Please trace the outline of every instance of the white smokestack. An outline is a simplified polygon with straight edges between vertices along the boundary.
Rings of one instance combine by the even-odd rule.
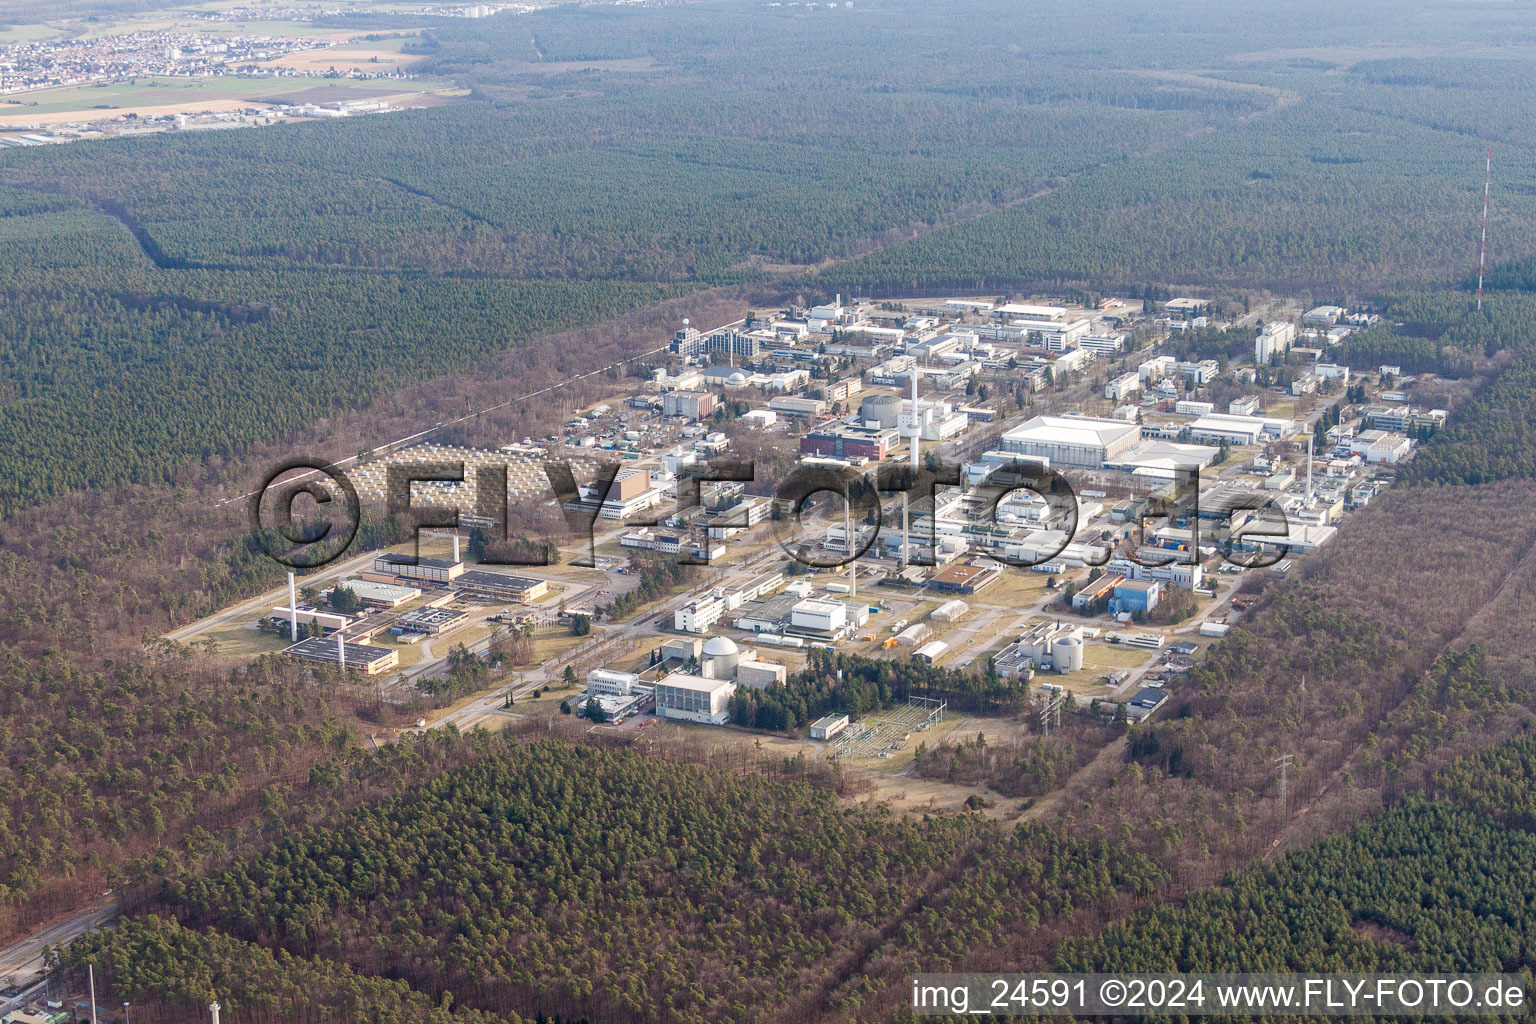
[[[342,633],[339,629],[336,635],[340,668],[345,669],[346,665],[345,656],[345,644]]]
[[[1309,506],[1313,499],[1313,450],[1315,435],[1309,432],[1308,438],[1306,491],[1307,499]]]
[[[461,560],[460,555],[460,537],[456,530],[453,532],[453,560],[456,564]]]
[[[297,643],[298,638],[297,611],[295,577],[294,572],[288,572],[288,578],[291,642]]]
[[[209,1005],[209,1009],[211,1017],[211,1024],[220,1024],[220,1011],[222,1006],[216,1001]]]
[[[848,552],[852,557],[854,538],[851,522],[851,503],[849,491],[845,488],[845,510],[844,515],[845,537]],[[850,557],[848,572],[849,576],[850,596],[857,596],[856,567],[856,559]]]

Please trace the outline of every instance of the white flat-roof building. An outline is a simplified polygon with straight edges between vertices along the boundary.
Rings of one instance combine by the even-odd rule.
[[[1009,303],[996,307],[992,312],[996,315],[1026,320],[1047,322],[1059,319],[1068,313],[1068,308],[1058,306],[1014,303]]]
[[[810,737],[814,740],[827,740],[842,732],[849,725],[849,716],[845,714],[834,714],[823,717],[812,723],[810,730]]]
[[[1130,448],[1140,439],[1140,426],[1120,420],[1091,417],[1064,417],[1043,415],[1034,418],[1002,435],[1003,451],[1048,460],[1050,464],[1083,468],[1100,468],[1109,460]]]
[[[589,670],[586,677],[588,693],[612,696],[624,696],[632,693],[640,677],[633,673],[603,668]]]
[[[808,599],[797,603],[791,608],[790,625],[794,627],[828,633],[834,633],[844,628],[847,624],[847,607],[842,602]]]
[[[690,600],[674,612],[674,628],[683,632],[705,634],[719,620],[726,610],[726,603],[723,597],[711,594]]]
[[[1117,353],[1123,350],[1126,342],[1126,335],[1118,332],[1087,333],[1079,341],[1079,347],[1083,349],[1101,354],[1110,354]]]
[[[1257,364],[1267,364],[1275,357],[1285,354],[1295,344],[1296,330],[1294,324],[1287,322],[1272,322],[1264,325],[1258,331],[1255,337],[1254,359]]]
[[[1132,395],[1140,391],[1141,384],[1139,376],[1131,371],[1117,376],[1107,382],[1104,389],[1104,399],[1115,402],[1123,402]]]
[[[655,689],[657,716],[706,724],[722,725],[728,721],[729,701],[737,686],[736,681],[725,679],[712,679],[675,672],[659,681]]]
[[[1199,418],[1190,425],[1190,437],[1194,441],[1218,444],[1224,442],[1234,445],[1252,445],[1267,437],[1278,438],[1290,432],[1293,428],[1292,420],[1255,416],[1237,416],[1229,414],[1210,414]]]
[[[339,585],[351,591],[363,605],[373,607],[392,608],[421,595],[421,591],[417,588],[358,579],[349,579]]]
[[[1174,373],[1178,364],[1177,360],[1172,355],[1162,355],[1149,358],[1141,363],[1138,367],[1138,375],[1143,383],[1153,383]]]

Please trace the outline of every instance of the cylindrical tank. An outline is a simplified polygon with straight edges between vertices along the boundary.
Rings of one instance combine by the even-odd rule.
[[[873,423],[882,428],[893,428],[899,425],[902,400],[895,395],[873,395],[862,399],[860,406],[860,419],[868,423]]]
[[[1084,663],[1084,654],[1082,641],[1074,637],[1063,637],[1054,641],[1052,645],[1052,662],[1057,671],[1062,672],[1080,671]]]

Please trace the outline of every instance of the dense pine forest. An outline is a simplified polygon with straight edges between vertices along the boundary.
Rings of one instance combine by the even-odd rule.
[[[1101,842],[1065,838],[1042,826],[1000,827],[975,816],[897,820],[884,809],[852,810],[823,789],[755,777],[722,776],[634,753],[547,741],[481,739],[478,759],[346,815],[292,831],[270,849],[223,870],[170,877],[161,908],[201,935],[150,918],[72,949],[69,959],[105,962],[115,993],[185,1006],[207,992],[231,993],[232,1013],[253,1013],[289,998],[281,964],[359,989],[357,1000],[404,999],[378,977],[403,978],[418,993],[513,1020],[544,1014],[641,1021],[808,1020],[820,1018],[828,999],[853,1010],[863,994],[901,983],[885,956],[870,957],[899,925],[903,955],[947,962],[992,931],[1013,935],[1130,896],[1149,896],[1165,878],[1154,862]],[[167,982],[188,945],[206,947],[210,962],[188,982]],[[259,942],[257,961],[230,962],[239,942]]]
[[[9,937],[114,885],[128,916],[65,953],[143,1020],[183,1020],[217,995],[229,1021],[883,1021],[900,1015],[908,972],[950,969],[1149,965],[1529,969],[1530,727],[1536,717],[1528,606],[1536,591],[1536,404],[1532,110],[1522,13],[1489,4],[1409,18],[1398,3],[1189,3],[1130,16],[1106,0],[1059,10],[996,0],[876,0],[812,14],[737,0],[656,8],[571,7],[523,16],[424,23],[419,68],[469,90],[459,103],[345,121],[0,152],[0,737],[0,936]],[[1384,317],[1340,350],[1351,366],[1450,376],[1451,421],[1322,557],[1255,584],[1259,605],[1178,687],[1166,713],[1124,735],[1095,723],[996,751],[969,736],[922,754],[924,780],[988,780],[1015,802],[1005,814],[899,815],[771,762],[737,773],[547,725],[553,736],[434,733],[371,751],[360,716],[377,712],[364,688],[267,660],[234,672],[206,669],[199,650],[156,639],[169,627],[272,583],[275,570],[204,499],[249,481],[251,451],[324,448],[346,418],[384,407],[414,430],[471,408],[455,377],[424,402],[400,390],[511,358],[553,377],[643,349],[614,319],[647,314],[649,348],[683,309],[739,310],[748,298],[1088,289],[1151,295],[1184,285],[1364,301]],[[916,692],[986,715],[1016,712],[1027,693],[995,677],[820,655],[788,688],[739,697],[732,715],[759,730],[795,730],[826,710],[868,711]],[[1485,310],[1470,308],[1483,146],[1497,147],[1494,266]],[[77,0],[78,11],[154,7],[155,0]],[[1282,805],[1273,758],[1296,756]],[[1465,43],[1507,42],[1508,55],[1468,56]],[[1259,907],[1276,918],[1238,937]]]
[[[1529,790],[1534,742],[1526,736],[1453,764],[1435,779],[1448,795],[1440,800],[1413,798],[1339,836],[1281,858],[1273,865],[1240,873],[1227,885],[1109,927],[1101,937],[1069,943],[1058,953],[1057,964],[1063,970],[1231,971],[1312,970],[1376,972],[1444,971],[1533,973],[1536,963],[1530,940],[1535,925],[1528,881],[1536,860],[1536,838],[1510,789]]]
[[[178,135],[0,152],[0,351],[9,372],[0,393],[0,514],[84,488],[181,479],[189,465],[216,468],[256,443],[292,437],[323,416],[366,407],[407,384],[469,369],[567,326],[596,323],[708,288],[746,287],[763,296],[1085,285],[1108,288],[1179,284],[1301,288],[1354,296],[1459,276],[1472,252],[1467,223],[1479,178],[1474,126],[1501,146],[1497,258],[1515,284],[1532,220],[1525,67],[1514,59],[1345,60],[1326,56],[1338,37],[1435,42],[1500,34],[1500,10],[1410,22],[1392,4],[1324,5],[1286,16],[1201,1],[1185,16],[1116,17],[1108,6],[1064,19],[990,0],[944,10],[910,0],[800,15],[741,0],[714,0],[662,9],[576,8],[481,20],[427,19],[416,69],[468,87],[470,99],[447,107],[249,132]],[[1316,57],[1266,60],[1261,54],[1280,38]]]

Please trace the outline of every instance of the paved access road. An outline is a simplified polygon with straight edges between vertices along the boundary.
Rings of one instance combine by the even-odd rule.
[[[98,928],[116,916],[119,910],[117,898],[109,891],[77,911],[57,919],[0,951],[0,978],[12,976],[21,984],[42,973],[42,955],[45,947],[61,945]]]

